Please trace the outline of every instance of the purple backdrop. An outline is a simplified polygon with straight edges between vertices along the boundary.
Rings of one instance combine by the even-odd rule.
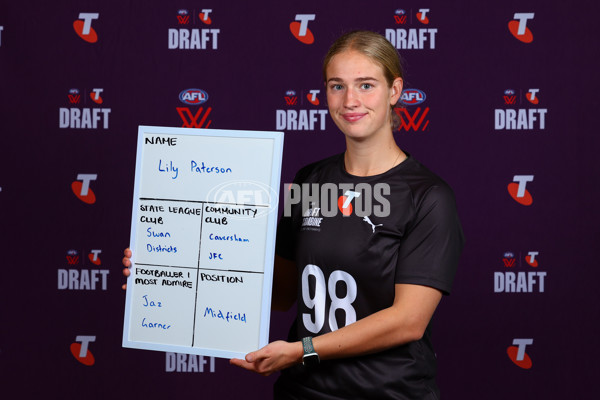
[[[406,100],[416,103],[397,107],[404,124],[395,134],[399,145],[448,181],[455,191],[467,241],[452,295],[443,299],[434,320],[434,340],[439,360],[439,381],[445,399],[557,399],[588,398],[597,391],[588,384],[598,377],[599,296],[595,286],[595,246],[599,241],[597,129],[591,118],[598,108],[597,4],[551,2],[337,1],[326,2],[236,1],[76,1],[54,2],[4,0],[0,5],[0,81],[1,105],[0,186],[2,327],[0,337],[0,358],[5,394],[22,393],[17,398],[158,398],[189,395],[199,398],[270,399],[273,377],[265,378],[228,366],[228,361],[121,348],[124,301],[120,261],[129,236],[137,125],[152,125],[286,131],[282,181],[289,183],[298,167],[343,150],[343,137],[328,117],[319,64],[331,41],[347,30],[370,29],[389,36],[406,62]],[[293,314],[272,313],[271,338],[284,338]],[[184,104],[178,94],[189,87],[205,90],[209,100],[201,105]]]

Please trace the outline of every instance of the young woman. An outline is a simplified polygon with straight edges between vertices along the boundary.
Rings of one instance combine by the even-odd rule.
[[[397,146],[392,133],[398,123],[393,110],[402,93],[403,75],[397,52],[385,38],[373,32],[357,31],[341,36],[331,47],[324,61],[323,70],[330,116],[345,136],[346,152],[302,168],[294,179],[296,184],[337,185],[341,211],[333,216],[320,215],[321,204],[312,203],[308,210],[299,205],[292,207],[292,215],[282,217],[278,229],[272,308],[285,310],[297,302],[297,317],[287,341],[277,341],[247,355],[244,360],[232,359],[231,364],[265,375],[278,371],[282,373],[275,386],[275,399],[438,399],[439,391],[435,382],[436,362],[430,339],[430,320],[443,294],[449,294],[463,243],[462,231],[456,212],[453,192],[446,183]],[[351,205],[359,200],[381,208],[369,214]],[[130,254],[126,252],[124,263],[128,267]]]

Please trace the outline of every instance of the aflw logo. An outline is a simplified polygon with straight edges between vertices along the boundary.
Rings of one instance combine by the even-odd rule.
[[[195,128],[208,128],[211,124],[212,120],[206,120],[213,108],[208,107],[204,113],[204,107],[200,107],[194,115],[191,110],[187,107],[176,107],[177,111],[179,115],[183,122],[182,127]]]
[[[66,258],[69,265],[75,265],[79,263],[79,256],[77,250],[73,250],[73,249],[67,252]]]
[[[297,96],[295,91],[293,90],[287,90],[284,97],[285,99],[286,105],[290,106],[291,105],[296,105],[298,100],[298,96]]]
[[[184,9],[180,9],[178,12],[177,19],[179,24],[184,25],[189,23],[189,18],[188,11]]]
[[[74,104],[79,104],[81,97],[81,96],[78,89],[77,89],[74,88],[69,90],[68,97],[69,103]]]
[[[208,128],[211,124],[213,120],[207,120],[213,108],[207,107],[205,111],[201,105],[194,113],[189,107],[175,107],[183,123],[182,127],[195,128]],[[181,92],[179,96],[179,99],[182,103],[187,104],[197,103],[198,105],[208,101],[208,95],[205,91],[198,89],[188,89]]]
[[[516,260],[514,254],[511,252],[506,252],[504,255],[503,260],[502,258],[505,267],[514,267],[515,265]]]
[[[503,96],[505,104],[510,105],[514,105],[516,102],[516,97],[517,99],[516,92],[512,89],[506,89],[504,92],[504,96]]]
[[[418,106],[411,115],[407,108],[398,107],[393,109],[400,118],[400,124],[398,128],[399,131],[425,131],[430,121],[425,119],[429,111],[429,107],[422,109]]]
[[[400,119],[399,131],[425,131],[429,123],[429,119],[426,119],[430,109],[429,107],[416,107],[412,112],[406,107],[408,106],[421,105],[427,97],[423,91],[416,89],[404,89],[398,103],[399,106],[394,108],[394,111]]]
[[[405,24],[407,19],[406,11],[402,9],[397,9],[395,12],[394,19],[396,24]]]
[[[294,37],[301,42],[309,45],[314,43],[314,36],[312,32],[308,27],[308,21],[315,21],[316,15],[314,14],[297,14],[295,17],[295,22],[290,22],[289,28]]]
[[[98,36],[96,32],[92,27],[92,21],[99,18],[99,13],[80,13],[78,17],[80,19],[73,21],[73,27],[78,36],[87,42],[94,43],[98,41]]]

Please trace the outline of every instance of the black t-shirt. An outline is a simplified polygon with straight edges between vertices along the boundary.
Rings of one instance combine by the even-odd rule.
[[[312,164],[299,170],[294,183],[301,185],[303,194],[312,196],[303,208],[302,202],[292,206],[291,215],[282,217],[278,227],[277,254],[296,263],[298,274],[297,318],[290,332],[290,340],[295,341],[307,336],[317,336],[338,329],[392,305],[395,293],[395,284],[402,283],[429,286],[449,295],[463,243],[463,235],[456,211],[453,192],[446,183],[410,156],[399,165],[382,174],[368,177],[358,177],[346,173],[342,154]],[[323,361],[315,369],[298,365],[283,371],[275,387],[276,398],[321,399],[435,399],[439,392],[435,382],[436,363],[428,327],[422,339],[378,353],[356,357]]]

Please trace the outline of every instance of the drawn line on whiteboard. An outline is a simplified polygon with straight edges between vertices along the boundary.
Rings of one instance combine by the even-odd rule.
[[[158,267],[177,268],[193,269],[194,270],[198,268],[196,267],[190,267],[174,265],[168,265],[154,264],[136,263],[134,264],[136,265],[149,266]]]
[[[197,266],[199,267],[190,267],[170,265],[152,264],[139,263],[135,263],[136,266],[148,266],[155,267],[176,268],[180,268],[196,270],[222,271],[227,272],[247,273],[260,274],[264,274],[264,272],[256,271],[245,270],[227,269],[208,268]]]
[[[195,342],[195,335],[196,319],[197,305],[198,291],[199,273],[197,273],[196,278],[196,288],[195,292],[194,311],[192,335],[192,342],[191,346],[193,347]],[[199,238],[202,238],[202,231],[204,216],[204,211],[202,211],[202,218],[200,224],[199,230],[200,230],[199,234]],[[200,263],[201,251],[202,246],[199,246],[199,251],[197,265],[198,269],[200,267]]]
[[[217,271],[232,272],[245,273],[264,274],[264,272],[257,271],[241,270],[226,269],[206,268],[202,268],[200,267],[197,269],[202,270]]]
[[[239,206],[266,207],[270,207],[270,204],[258,204],[236,203],[231,203],[221,202],[209,201],[187,200],[174,199],[152,198],[139,198],[139,200],[165,201],[176,202],[202,203],[211,204],[221,204],[226,205]]]

